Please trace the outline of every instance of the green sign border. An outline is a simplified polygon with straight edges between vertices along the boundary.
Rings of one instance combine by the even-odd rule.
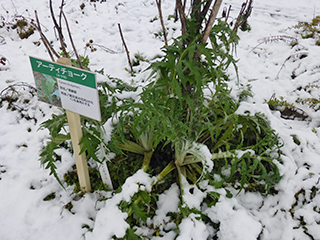
[[[38,72],[49,75],[53,77],[58,78],[65,80],[82,85],[96,89],[97,89],[95,74],[95,73],[80,69],[64,65],[29,56],[32,68],[33,71]]]

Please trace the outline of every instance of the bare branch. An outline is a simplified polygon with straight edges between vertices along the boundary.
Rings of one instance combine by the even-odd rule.
[[[64,0],[61,0],[60,10],[59,17],[59,25],[62,31],[62,13],[64,4]]]
[[[225,22],[227,22],[227,20],[228,20],[231,9],[231,5],[230,4],[228,9],[225,7],[223,10],[222,17],[226,18],[225,19]]]
[[[185,11],[186,5],[186,1],[188,0],[184,0],[182,7],[183,11],[184,13]]]
[[[61,25],[59,26],[54,15],[54,13],[52,4],[52,0],[50,0],[50,10],[53,22],[58,32],[60,42],[62,51],[63,51],[63,54],[66,58],[68,54],[67,53],[63,35]],[[62,2],[63,4],[63,1]]]
[[[240,26],[246,22],[250,15],[252,10],[252,6],[253,0],[249,0],[249,4],[248,1],[248,0],[244,3],[243,3],[240,11],[235,24],[233,30],[233,31],[237,31],[237,30]]]
[[[161,24],[164,37],[165,45],[167,46],[168,44],[167,39],[167,35],[165,27],[163,20],[162,12],[161,7],[161,0],[156,0],[157,5],[159,14],[159,16]]]
[[[213,8],[209,18],[208,23],[207,23],[202,37],[201,42],[204,43],[206,42],[208,38],[212,28],[217,15],[221,5],[222,1],[223,0],[216,0],[213,6]]]
[[[67,19],[62,9],[61,8],[61,13],[64,18],[66,25],[69,36],[70,41],[73,48],[75,54],[78,61],[79,66],[81,69],[85,69],[84,68],[82,64],[77,51],[73,41],[71,32],[70,31]]]
[[[202,11],[201,10],[201,15],[203,19],[205,17],[207,13],[210,8],[210,6],[212,2],[212,0],[208,0],[205,5]]]
[[[38,31],[40,35],[40,37],[50,56],[53,62],[54,61],[55,61],[53,56],[52,53],[58,58],[59,58],[59,54],[55,51],[51,44],[43,33],[41,27],[38,17],[36,9],[35,11],[35,15],[37,23],[37,25],[34,24],[34,26]]]
[[[181,23],[181,27],[182,35],[185,35],[187,33],[187,29],[186,18],[184,11],[184,6],[183,8],[181,0],[176,0],[176,3],[177,9],[179,13]]]
[[[120,23],[118,23],[118,26],[121,38],[126,51],[128,61],[130,68],[132,74],[133,71],[132,64],[130,58],[129,52],[123,36],[121,28]]]

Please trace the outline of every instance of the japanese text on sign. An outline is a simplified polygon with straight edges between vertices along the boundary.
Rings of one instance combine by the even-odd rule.
[[[30,57],[30,61],[32,66],[33,71],[39,72],[43,74],[45,74],[62,79],[75,83],[83,85],[92,88],[96,89],[96,84],[95,77],[94,73],[84,70],[75,68],[52,62],[46,61],[41,59]]]
[[[49,63],[48,65],[43,64],[43,61],[36,60],[37,66],[37,68],[42,68],[40,67],[47,68],[51,71],[49,72],[56,71],[56,74],[58,77],[67,79],[67,75],[70,77],[78,77],[84,80],[88,77],[87,76],[85,73],[78,74],[70,70],[68,70],[64,67],[58,67],[54,65]]]

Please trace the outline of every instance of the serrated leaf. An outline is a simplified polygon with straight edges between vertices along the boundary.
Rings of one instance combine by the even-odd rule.
[[[147,218],[147,214],[142,210],[140,208],[137,204],[133,203],[132,203],[130,207],[131,207],[132,211],[132,212],[135,216],[138,222],[140,219],[141,221],[146,222]]]
[[[41,152],[39,160],[41,163],[45,168],[45,169],[49,169],[50,171],[49,175],[53,175],[61,186],[64,188],[64,187],[56,171],[57,167],[55,165],[55,161],[57,161],[53,158],[54,154],[54,150],[58,148],[58,145],[52,141],[49,141],[46,146],[44,146]]]
[[[136,234],[134,233],[138,230],[136,229],[128,228],[126,231],[126,238],[124,239],[129,240],[141,240],[141,238]]]
[[[52,135],[53,140],[60,132],[67,123],[67,118],[65,114],[59,115],[52,114],[52,119],[50,119],[42,123],[41,122],[40,129],[46,128],[49,130],[51,137]]]
[[[93,158],[95,161],[100,162],[102,161],[100,160],[99,160],[96,154],[99,148],[100,140],[91,134],[87,133],[82,138],[79,143],[79,145],[81,145],[80,155],[86,151],[87,151],[87,158]]]

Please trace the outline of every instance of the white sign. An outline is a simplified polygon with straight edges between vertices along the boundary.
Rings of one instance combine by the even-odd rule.
[[[30,60],[34,76],[38,92],[39,100],[43,101],[48,103],[65,109],[96,120],[101,121],[101,117],[99,99],[96,83],[95,73],[68,66],[31,57]]]
[[[97,90],[86,86],[61,79],[58,79],[58,84],[60,95],[62,106],[65,109],[96,120],[101,121],[101,117],[99,103],[99,99],[98,95]]]

